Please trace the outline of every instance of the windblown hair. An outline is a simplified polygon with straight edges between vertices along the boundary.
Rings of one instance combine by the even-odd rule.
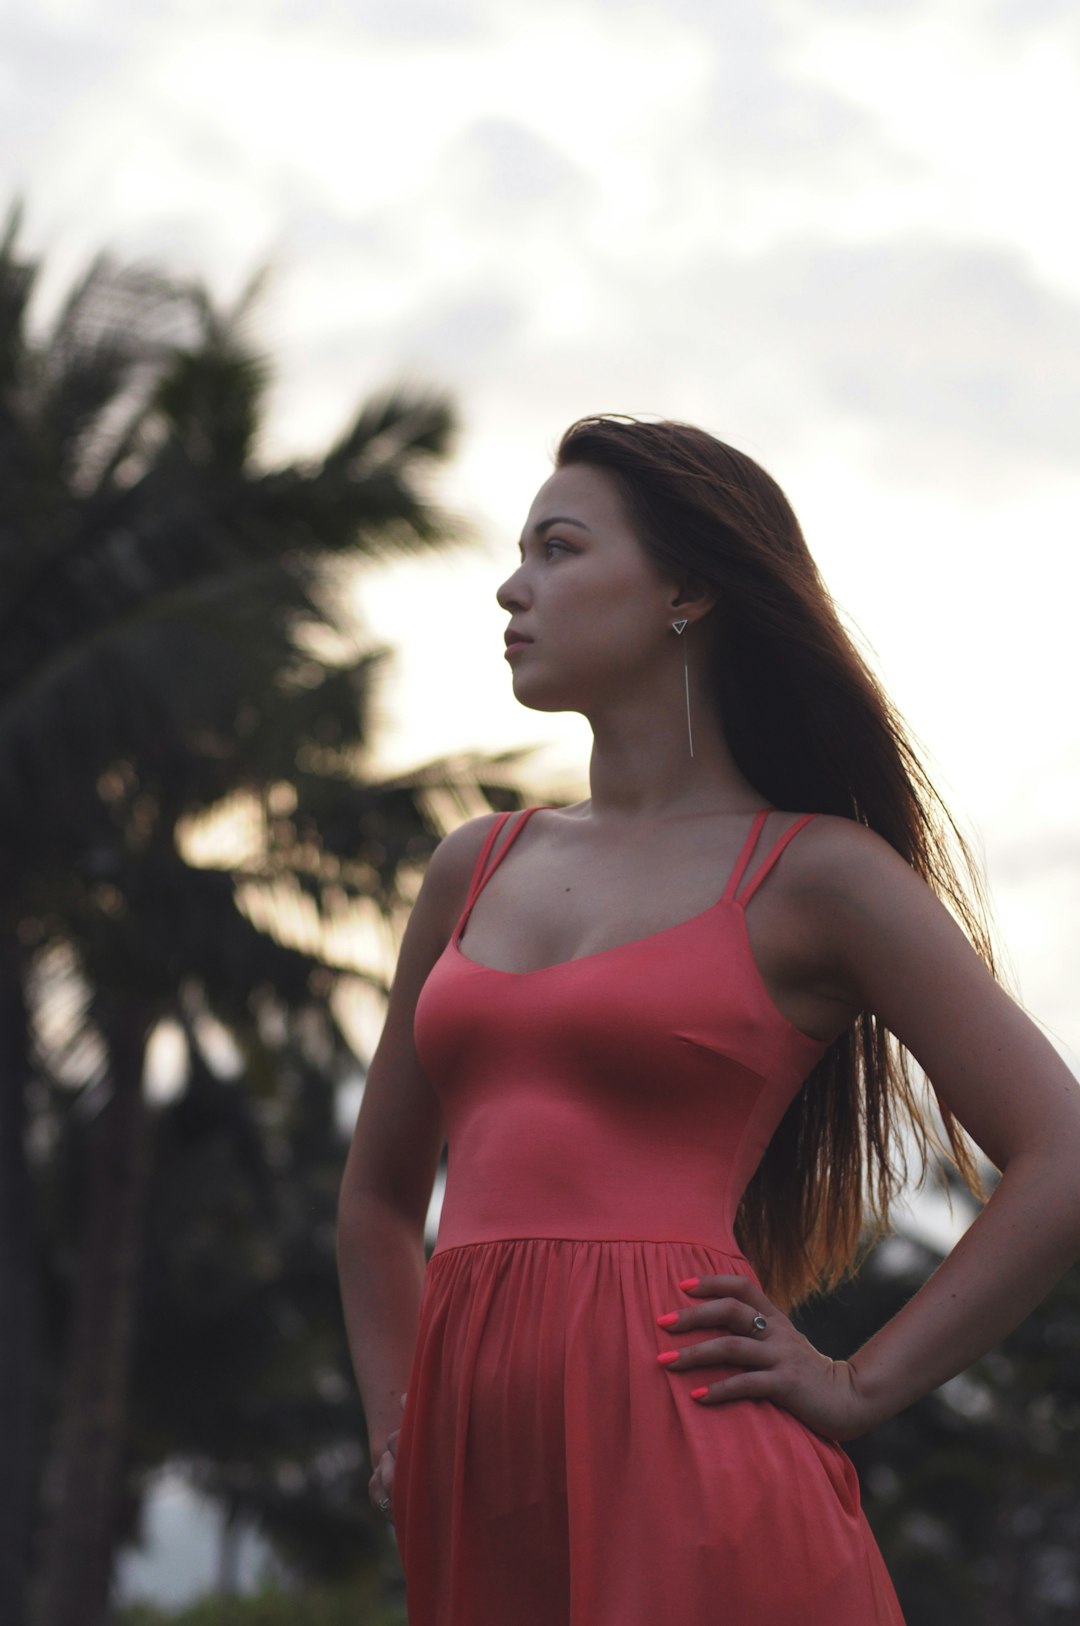
[[[715,591],[714,695],[729,748],[741,772],[774,807],[849,817],[876,831],[906,860],[951,911],[993,975],[998,976],[984,884],[972,853],[920,762],[909,732],[845,630],[783,491],[753,459],[689,424],[601,415],[580,419],[565,432],[555,454],[556,467],[587,463],[612,477],[641,546],[661,570]],[[975,1196],[984,1197],[971,1141],[943,1103],[940,1132],[929,1097],[911,1083],[909,1054],[868,1009],[829,1047],[792,1102],[743,1197],[736,1219],[736,1236],[770,1296],[785,1309],[836,1284],[854,1267],[864,1240],[887,1229],[890,1209],[908,1177],[908,1147],[913,1144],[924,1172],[937,1157],[953,1165]],[[950,853],[946,828],[951,829],[968,881]]]

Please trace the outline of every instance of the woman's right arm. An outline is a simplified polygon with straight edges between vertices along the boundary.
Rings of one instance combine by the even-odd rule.
[[[418,995],[432,967],[442,953],[463,907],[480,848],[496,814],[473,819],[447,836],[432,855],[403,936],[382,1034],[367,1072],[362,1101],[344,1173],[338,1205],[337,1259],[346,1331],[367,1425],[372,1464],[378,1463],[390,1435],[401,1423],[401,1404],[416,1337],[425,1261],[424,1226],[445,1137],[440,1104],[420,1065],[413,1040],[413,1019]]]

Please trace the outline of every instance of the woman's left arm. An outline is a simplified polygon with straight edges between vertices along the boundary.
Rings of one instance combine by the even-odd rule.
[[[969,1366],[1022,1322],[1080,1255],[1080,1085],[1042,1032],[991,975],[954,918],[927,885],[882,838],[856,824],[843,833],[831,819],[816,854],[818,917],[838,973],[861,1008],[870,1008],[914,1056],[939,1096],[1002,1174],[987,1204],[935,1273],[900,1311],[847,1361],[832,1362],[815,1350],[751,1283],[707,1277],[690,1294],[699,1301],[679,1327],[725,1325],[729,1335],[713,1345],[712,1361],[729,1360],[746,1370],[713,1386],[704,1401],[752,1396],[775,1399],[820,1432],[845,1440],[872,1428]],[[720,1317],[706,1318],[702,1298],[719,1296],[728,1307]],[[742,1324],[755,1311],[765,1314],[770,1329],[762,1336]],[[680,1359],[677,1367],[704,1363]]]

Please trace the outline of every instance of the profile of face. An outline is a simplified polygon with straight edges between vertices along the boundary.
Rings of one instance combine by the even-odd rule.
[[[527,517],[520,544],[520,566],[497,588],[497,601],[510,617],[509,627],[529,641],[507,650],[516,698],[529,708],[548,711],[573,710],[588,714],[648,682],[671,664],[671,621],[679,616],[677,583],[661,574],[642,546],[623,508],[617,485],[604,469],[573,463],[557,470],[540,488]]]

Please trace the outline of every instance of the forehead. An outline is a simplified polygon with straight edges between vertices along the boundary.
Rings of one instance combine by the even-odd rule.
[[[574,464],[555,471],[537,492],[527,516],[525,532],[550,515],[565,515],[579,519],[596,531],[627,528],[626,518],[615,482],[605,471],[585,464]]]

